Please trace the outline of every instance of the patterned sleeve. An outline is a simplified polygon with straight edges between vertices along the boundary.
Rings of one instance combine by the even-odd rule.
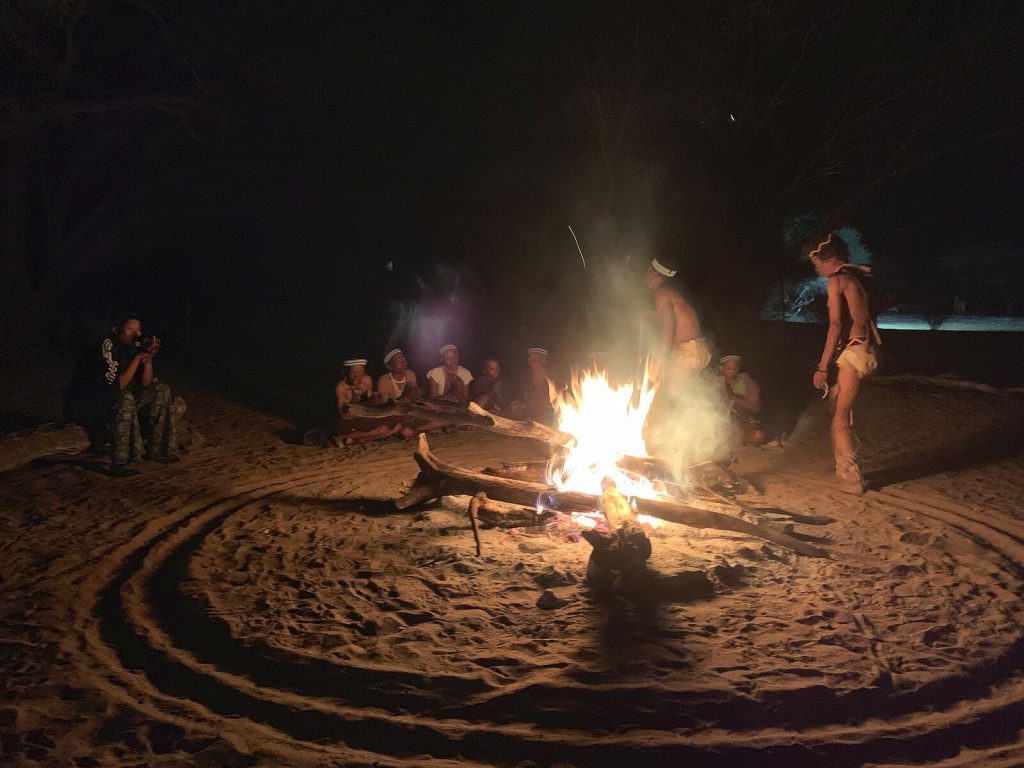
[[[101,349],[102,359],[106,366],[104,377],[108,384],[114,384],[118,374],[119,362],[113,358],[113,339],[107,338],[102,342]]]

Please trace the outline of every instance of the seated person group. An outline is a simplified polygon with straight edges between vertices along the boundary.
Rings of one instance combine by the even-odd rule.
[[[428,370],[422,388],[402,349],[392,349],[382,358],[387,371],[377,379],[376,386],[367,371],[368,360],[364,357],[344,360],[345,376],[336,386],[335,393],[339,417],[337,435],[347,443],[367,442],[397,435],[410,438],[441,425],[396,415],[377,418],[356,416],[351,413],[350,404],[383,405],[390,402],[406,402],[425,399],[441,404],[465,406],[471,402],[488,411],[514,419],[535,421],[553,426],[559,391],[547,369],[548,351],[537,346],[526,350],[527,371],[518,386],[511,386],[505,378],[500,360],[494,356],[484,358],[480,374],[476,377],[460,363],[459,349],[454,345],[448,344],[440,349],[440,365]],[[742,359],[737,355],[726,355],[720,359],[722,395],[742,436],[742,444],[755,446],[764,443],[765,435],[758,419],[761,408],[760,389],[756,381],[740,368]]]
[[[368,360],[364,357],[344,360],[345,377],[336,385],[335,394],[339,417],[337,435],[346,442],[365,442],[398,435],[408,438],[442,425],[398,416],[372,418],[353,415],[351,404],[376,404],[428,400],[441,405],[465,406],[472,402],[486,410],[513,418],[553,424],[558,390],[547,370],[548,350],[538,347],[528,348],[526,356],[528,372],[519,386],[510,385],[504,376],[500,360],[493,356],[485,357],[480,375],[476,376],[460,364],[460,352],[454,344],[447,344],[440,349],[440,364],[428,371],[422,384],[410,367],[402,349],[392,349],[382,359],[387,370],[375,383],[367,371]]]

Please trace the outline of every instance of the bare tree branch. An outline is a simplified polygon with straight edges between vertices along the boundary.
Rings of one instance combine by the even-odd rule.
[[[0,139],[8,139],[21,134],[37,130],[46,125],[60,122],[74,116],[86,114],[99,114],[140,109],[153,109],[176,117],[182,124],[183,129],[195,140],[202,140],[192,121],[198,116],[212,117],[223,123],[229,119],[228,113],[207,103],[192,97],[173,94],[148,94],[136,96],[104,99],[74,99],[34,109],[16,109],[8,113],[7,119],[0,123]]]

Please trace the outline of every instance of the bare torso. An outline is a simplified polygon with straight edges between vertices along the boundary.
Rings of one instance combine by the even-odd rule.
[[[661,337],[666,349],[673,349],[682,344],[701,337],[701,330],[699,320],[694,309],[675,288],[668,286],[661,286],[655,290],[656,309],[662,329]]]
[[[843,305],[845,323],[850,327],[843,329],[845,336],[841,341],[845,342],[851,339],[868,337],[870,330],[870,318],[867,293],[861,281],[854,277],[841,271],[836,273],[832,278],[837,281],[838,294]]]

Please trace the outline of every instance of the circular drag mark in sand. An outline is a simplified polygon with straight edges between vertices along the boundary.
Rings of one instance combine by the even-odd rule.
[[[524,760],[578,765],[851,766],[870,761],[933,761],[954,755],[960,746],[983,747],[1015,740],[1024,714],[1021,578],[1024,527],[1002,517],[930,497],[893,490],[843,505],[825,531],[834,561],[799,559],[750,540],[664,528],[654,536],[655,567],[669,575],[702,568],[717,582],[712,599],[681,601],[680,595],[596,602],[580,582],[587,547],[486,533],[483,558],[474,558],[462,513],[453,502],[418,516],[384,516],[370,504],[344,502],[346,472],[320,470],[240,487],[221,496],[179,504],[107,559],[83,588],[88,601],[79,626],[98,685],[154,716],[233,735],[266,750],[301,760],[329,757],[355,763],[514,765]],[[535,606],[542,587],[554,590],[562,605],[548,612]],[[821,536],[824,529],[797,527],[805,535]]]

